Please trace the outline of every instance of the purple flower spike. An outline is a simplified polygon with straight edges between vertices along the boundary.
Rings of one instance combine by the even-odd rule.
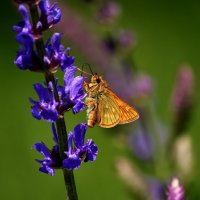
[[[187,65],[183,65],[180,69],[177,75],[177,79],[172,96],[172,102],[173,110],[177,113],[181,112],[182,110],[186,109],[191,106],[192,99],[194,91],[195,80],[194,79],[194,74],[191,67]]]
[[[59,148],[57,142],[57,137],[55,129],[54,124],[52,124],[52,130],[54,137],[55,142],[56,140],[56,145],[54,146],[53,147],[51,151],[46,147],[44,143],[37,143],[33,145],[33,148],[43,155],[45,159],[41,160],[36,159],[36,161],[42,165],[38,170],[44,173],[50,174],[52,177],[55,173],[54,169],[56,168],[60,168],[62,167],[62,163],[59,154]]]
[[[30,102],[34,104],[32,107],[32,115],[37,119],[43,119],[50,122],[54,122],[57,121],[58,117],[58,113],[56,108],[58,104],[55,100],[54,97],[53,88],[52,90],[51,82],[49,85],[50,89],[46,88],[44,88],[41,84],[37,83],[33,85],[39,97],[40,102],[33,101],[35,100],[30,99]]]
[[[182,185],[180,185],[180,183],[178,179],[179,178],[174,177],[176,178],[173,178],[169,186],[168,187],[167,196],[167,200],[184,200],[184,189]]]
[[[40,21],[42,25],[42,29],[43,31],[48,29],[52,27],[52,26],[60,21],[61,17],[61,11],[60,9],[56,7],[56,3],[54,3],[51,7],[50,4],[49,0],[41,0],[39,4],[39,5],[41,12]]]
[[[175,86],[172,93],[171,104],[172,112],[174,115],[174,123],[175,127],[174,127],[176,135],[181,134],[186,130],[191,119],[191,113],[194,105],[195,77],[194,73],[190,65],[183,65],[178,72],[176,81]]]
[[[69,150],[66,152],[64,153],[68,156],[67,157],[63,162],[63,167],[68,169],[71,170],[76,169],[80,167],[82,161],[86,162],[95,160],[98,153],[98,149],[97,147],[91,139],[88,139],[86,143],[84,144],[85,135],[87,127],[87,124],[83,123],[82,123],[80,124],[79,124],[75,127],[73,132],[70,132],[69,136],[68,137],[68,144]]]
[[[18,26],[13,26],[13,29],[16,33],[17,31],[16,40],[21,44],[20,49],[20,51],[17,51],[17,55],[15,59],[14,63],[19,69],[26,70],[28,69],[32,71],[41,71],[41,68],[39,59],[37,54],[34,50],[33,45],[34,47],[35,39],[32,30],[32,28],[29,17],[28,12],[25,6],[21,5],[19,7],[19,11],[20,11],[24,19],[23,21],[19,22]]]
[[[71,67],[67,69],[66,69],[64,77],[64,86],[60,86],[58,87],[58,91],[60,98],[60,105],[59,109],[63,112],[69,110],[71,107],[72,109],[74,114],[75,114],[84,109],[85,107],[83,100],[85,98],[86,94],[84,93],[83,84],[84,78],[81,76],[74,77],[76,72],[76,67]]]

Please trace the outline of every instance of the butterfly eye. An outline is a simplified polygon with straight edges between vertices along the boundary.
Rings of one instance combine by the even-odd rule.
[[[98,83],[102,82],[101,81],[100,78],[97,78],[96,81]]]

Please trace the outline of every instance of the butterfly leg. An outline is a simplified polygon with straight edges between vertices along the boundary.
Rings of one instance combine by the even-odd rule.
[[[88,107],[87,112],[87,116],[88,120],[87,122],[88,126],[92,128],[96,124],[97,120],[97,104],[95,99],[93,98],[87,97],[86,100],[86,102],[85,102]]]

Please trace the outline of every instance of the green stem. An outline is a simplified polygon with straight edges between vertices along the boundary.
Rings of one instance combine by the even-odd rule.
[[[55,99],[58,103],[59,101],[59,97],[58,93],[54,76],[46,67],[44,63],[43,59],[45,55],[45,50],[44,43],[43,39],[41,35],[35,42],[37,52],[40,59],[40,61],[41,67],[44,72],[45,79],[47,84],[47,86],[50,81],[53,85]],[[57,131],[58,137],[58,141],[60,156],[63,161],[66,158],[65,151],[68,151],[67,134],[65,122],[64,117],[63,118],[62,114],[56,122]],[[66,169],[63,169],[64,180],[67,193],[67,199],[70,200],[78,200],[78,199],[75,182],[73,171],[70,171]],[[29,5],[33,26],[33,30],[34,30],[39,19],[39,15],[37,5]]]

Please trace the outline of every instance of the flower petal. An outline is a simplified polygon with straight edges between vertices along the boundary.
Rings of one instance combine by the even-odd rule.
[[[70,93],[70,98],[72,101],[76,98],[80,96],[78,95],[81,95],[81,91],[83,91],[83,84],[84,78],[81,76],[79,76],[75,78],[74,79],[71,84]]]
[[[67,93],[68,93],[70,89],[72,81],[74,80],[74,76],[76,72],[76,68],[75,67],[71,67],[69,68],[65,71],[64,79],[65,91]]]
[[[32,146],[35,150],[36,150],[43,155],[45,156],[43,157],[50,157],[50,153],[49,150],[44,143],[37,143]]]
[[[82,123],[80,124],[79,124],[75,127],[73,132],[74,136],[74,143],[77,148],[82,148],[83,144],[84,146],[84,142],[85,134],[87,129],[87,125],[86,123]]]
[[[81,159],[75,154],[71,154],[70,157],[66,158],[68,159],[63,160],[63,167],[68,169],[69,170],[73,170],[79,168],[81,164]]]

